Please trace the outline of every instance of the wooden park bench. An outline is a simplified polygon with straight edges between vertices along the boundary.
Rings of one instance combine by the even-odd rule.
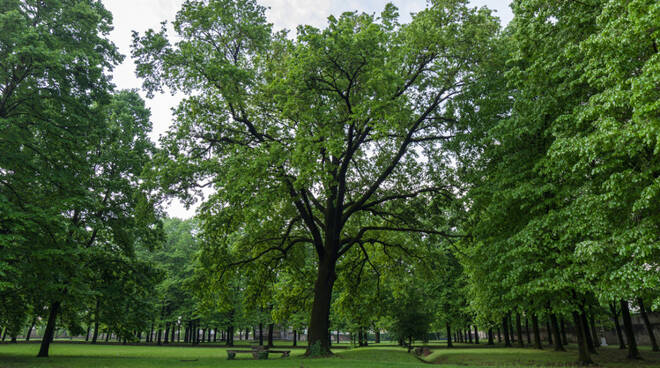
[[[227,352],[228,356],[228,360],[232,360],[236,358],[236,354],[243,353],[251,353],[254,359],[268,359],[269,353],[281,353],[283,357],[290,357],[290,350],[269,350],[265,347],[261,346],[252,346],[250,350],[240,350],[228,349]]]

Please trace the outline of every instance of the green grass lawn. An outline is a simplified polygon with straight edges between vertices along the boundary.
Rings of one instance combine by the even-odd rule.
[[[564,367],[573,366],[577,356],[574,346],[565,353],[556,353],[548,349],[542,351],[526,348],[512,348],[477,346],[464,344],[452,349],[437,346],[424,362],[409,354],[404,349],[392,346],[385,346],[354,349],[336,349],[336,357],[321,359],[309,359],[302,356],[304,349],[292,349],[292,357],[288,358],[271,357],[268,361],[251,359],[250,355],[242,355],[238,360],[232,361],[227,360],[226,348],[220,347],[173,347],[110,345],[98,345],[59,343],[51,345],[51,358],[35,358],[39,344],[0,344],[0,368],[49,367],[56,368],[80,368],[84,367],[99,368],[135,367],[139,368],[174,367],[219,367],[285,367],[290,368],[339,367],[343,368],[390,367],[427,367],[436,365],[442,368],[459,367],[521,367],[525,366],[548,367]],[[643,361],[633,362],[625,360],[625,351],[607,347],[600,349],[600,353],[593,358],[600,367],[660,367],[660,354],[642,348]]]
[[[577,359],[577,346],[569,345],[566,352],[556,352],[550,347],[540,350],[529,348],[505,348],[501,346],[489,347],[485,345],[457,344],[456,348],[450,349],[442,348],[434,349],[432,354],[424,358],[427,362],[449,366],[457,365],[475,367],[491,366],[506,367],[523,367],[527,366],[546,367],[561,367],[574,366]],[[660,367],[660,353],[654,353],[647,347],[639,347],[644,360],[638,361],[631,361],[626,358],[626,351],[612,346],[600,348],[598,354],[592,355],[592,359],[599,367]]]

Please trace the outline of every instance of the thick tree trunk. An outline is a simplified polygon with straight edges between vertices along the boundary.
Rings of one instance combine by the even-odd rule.
[[[170,343],[169,342],[170,323],[171,322],[166,322],[165,332],[164,335],[164,339],[163,343],[166,344]]]
[[[274,324],[272,323],[271,322],[268,326],[268,337],[267,346],[269,347],[273,347],[274,345],[273,340]]]
[[[650,322],[643,302],[643,298],[638,298],[637,301],[640,308],[640,312],[645,326],[647,330],[653,351],[656,352],[660,351],[659,347],[654,334],[653,327]]]
[[[565,351],[564,347],[562,343],[559,328],[558,322],[555,314],[550,314],[550,321],[555,344],[554,350],[557,351]]]
[[[318,271],[314,289],[314,298],[310,320],[308,340],[308,355],[314,345],[313,351],[323,356],[331,355],[330,346],[330,341],[328,333],[330,329],[330,323],[329,318],[333,285],[336,279],[335,269],[336,263],[336,255],[325,254],[319,261]]]
[[[494,345],[494,338],[493,329],[491,328],[489,328],[488,333],[488,345]]]
[[[294,328],[293,331],[293,344],[292,344],[295,348],[297,345],[297,332]]]
[[[535,313],[531,315],[533,332],[534,332],[534,347],[537,349],[542,349],[543,347],[542,346],[540,332],[537,315]]]
[[[627,301],[622,299],[620,302],[622,318],[624,326],[624,330],[626,335],[626,339],[628,343],[628,359],[640,359],[641,357],[638,350],[635,337]]]
[[[37,357],[48,357],[50,343],[52,342],[54,335],[56,324],[56,320],[59,312],[60,306],[60,302],[59,301],[51,303],[49,310],[49,316],[44,334],[42,338],[40,349]]]
[[[375,343],[380,343],[380,331],[379,329],[375,329]],[[338,335],[337,342],[339,342],[339,333],[338,332],[337,337]]]
[[[479,344],[479,340],[478,329],[476,325],[474,325],[474,332],[475,340],[475,344]]]
[[[447,321],[446,325],[447,339],[447,347],[449,348],[453,347],[451,331],[451,327],[449,323]]]
[[[584,332],[586,331],[586,327],[582,321],[580,315],[577,311],[573,311],[572,314],[576,331],[578,343],[578,365],[588,365],[593,364],[593,362],[590,355],[589,350]]]
[[[504,316],[502,320],[502,327],[504,334],[505,347],[510,347],[512,346],[510,340],[509,331],[508,320],[508,316]]]
[[[520,313],[516,313],[516,325],[518,342],[521,347],[524,347],[524,342],[523,338],[522,329],[521,318]]]
[[[466,328],[466,332],[468,337],[468,343],[472,344],[473,343],[472,338],[472,334],[469,324]]]

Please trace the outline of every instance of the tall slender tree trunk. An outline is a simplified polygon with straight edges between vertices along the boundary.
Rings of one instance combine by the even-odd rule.
[[[230,325],[227,330],[226,341],[226,346],[230,346],[230,347],[234,345],[233,342],[234,327]]]
[[[555,314],[553,313],[554,314],[550,314],[550,322],[552,330],[552,332],[554,336],[554,350],[557,351],[565,351],[565,349],[562,343],[559,329],[559,325]]]
[[[26,337],[26,341],[29,342],[31,335],[32,330],[33,330],[36,323],[36,317],[37,316],[33,317],[31,324],[27,332]],[[89,335],[89,329],[88,331],[88,337]]]
[[[507,314],[507,322],[509,327],[510,333],[511,344],[515,343],[516,339],[515,337],[513,319],[512,321],[511,313]]]
[[[624,330],[626,334],[626,339],[628,343],[628,359],[640,359],[641,357],[638,350],[635,337],[629,310],[628,303],[626,300],[621,299],[620,302],[622,318],[624,326]]]
[[[616,304],[617,303],[614,302],[610,303],[610,311],[612,314],[612,319],[614,322],[614,327],[616,330],[616,336],[618,340],[619,338],[619,349],[625,349],[626,347],[626,343],[623,339],[623,331],[621,331],[621,326],[619,323],[619,314],[617,311]]]
[[[560,320],[561,333],[562,337],[562,341],[564,346],[568,345],[567,335],[566,332],[565,325],[565,321],[563,317],[561,317]]]
[[[59,311],[61,303],[58,301],[51,303],[49,310],[49,316],[44,334],[42,338],[40,349],[37,357],[48,357],[50,343],[53,341],[54,333],[55,333],[56,321]]]
[[[269,347],[273,347],[274,345],[273,341],[274,323],[270,323],[268,326],[268,335],[267,346]]]
[[[447,340],[447,347],[449,348],[453,347],[451,331],[451,327],[450,323],[447,322],[446,324]]]
[[[468,341],[471,345],[473,343],[472,338],[472,334],[470,326],[468,325],[466,328],[466,332],[468,336]]]
[[[474,332],[475,340],[475,344],[479,344],[479,340],[478,329],[476,325],[474,325]]]
[[[521,347],[524,347],[524,343],[522,331],[521,318],[520,313],[516,313],[516,326],[518,342]]]
[[[546,323],[547,338],[549,345],[551,345],[553,344],[552,333],[550,323],[550,319],[548,319],[547,318]]]
[[[85,341],[88,342],[89,340],[91,328],[91,323],[88,323],[86,333]],[[28,335],[28,339],[29,341],[29,337]]]
[[[598,336],[596,327],[595,322],[595,318],[592,310],[590,314],[590,320],[589,318],[591,334],[594,346],[596,348],[600,347],[600,341]]]
[[[293,329],[293,344],[292,344],[295,348],[297,345],[297,333],[296,329]]]
[[[378,344],[381,342],[380,330],[377,327],[375,330],[375,343]],[[339,342],[339,332],[337,332],[337,342]]]
[[[587,344],[587,346],[591,354],[597,354],[597,352],[591,335],[590,328],[586,315],[586,313],[582,307],[581,318],[585,328],[584,333]]]
[[[572,314],[576,331],[578,343],[578,363],[581,365],[588,365],[593,364],[590,354],[585,335],[586,327],[582,321],[582,319],[577,311],[573,311]]]
[[[493,330],[494,329],[490,328],[488,330],[488,345],[494,345],[494,337]]]
[[[163,343],[168,345],[169,341],[170,323],[171,322],[166,322],[165,327],[164,339]]]
[[[528,344],[529,345],[531,345],[532,344],[531,335],[529,327],[529,319],[527,315],[525,317],[525,327]]]
[[[504,334],[505,347],[510,347],[512,346],[510,341],[509,332],[508,320],[508,316],[504,316],[502,320],[502,327]]]
[[[660,351],[653,329],[653,327],[650,322],[643,302],[643,300],[640,296],[637,301],[640,308],[640,312],[650,340],[652,348],[652,351],[656,352]]]
[[[531,316],[532,322],[532,326],[534,334],[534,347],[537,349],[543,349],[541,341],[540,331],[539,327],[538,318],[537,316],[534,312]]]
[[[263,324],[261,321],[259,324],[259,345],[262,346],[263,346]]]
[[[316,345],[321,356],[326,356],[331,354],[330,349],[330,340],[328,334],[330,327],[330,323],[329,318],[332,292],[336,276],[335,270],[336,264],[336,254],[331,254],[325,253],[319,260],[317,277],[314,288],[314,298],[308,331],[308,353],[311,346]]]

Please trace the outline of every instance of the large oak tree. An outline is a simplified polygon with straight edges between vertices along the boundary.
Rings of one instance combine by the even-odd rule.
[[[164,29],[134,36],[133,54],[145,87],[152,93],[165,87],[189,94],[177,108],[174,127],[161,142],[166,153],[154,175],[169,192],[189,200],[204,186],[215,188],[201,208],[206,236],[205,256],[215,263],[218,276],[228,267],[264,258],[276,259],[309,245],[317,270],[309,328],[310,351],[329,354],[329,315],[337,262],[350,249],[369,242],[386,248],[397,244],[382,239],[399,233],[451,235],[451,228],[439,211],[439,199],[452,194],[448,156],[442,146],[451,135],[456,118],[446,108],[448,102],[473,80],[472,72],[499,26],[486,10],[469,9],[463,0],[432,1],[429,8],[417,13],[409,24],[399,24],[396,8],[389,3],[379,16],[352,12],[329,18],[325,30],[301,25],[294,40],[284,32],[273,32],[265,17],[265,9],[254,1],[186,1],[173,22],[178,41],[170,42]]]

